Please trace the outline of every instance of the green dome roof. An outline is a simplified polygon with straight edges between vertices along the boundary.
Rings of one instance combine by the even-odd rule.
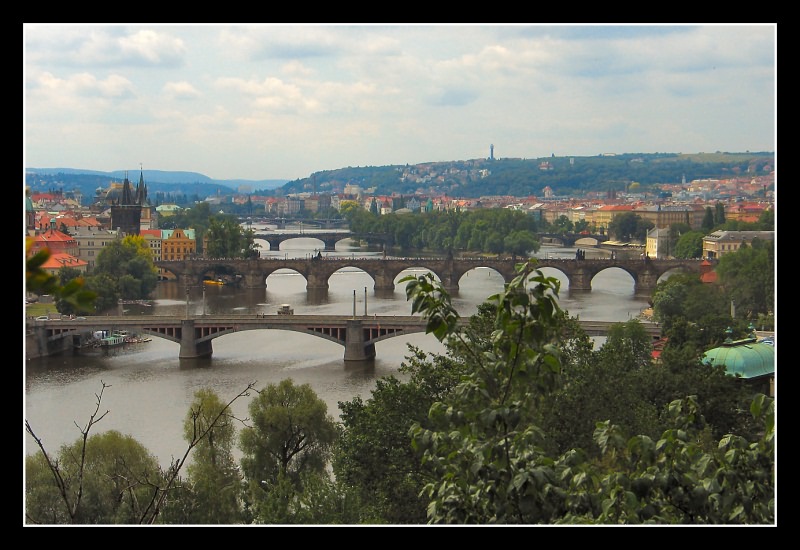
[[[765,376],[774,374],[775,368],[774,346],[765,343],[757,342],[754,338],[724,343],[722,346],[707,351],[703,357],[703,362],[712,365],[724,365],[728,375],[737,375],[745,379]]]

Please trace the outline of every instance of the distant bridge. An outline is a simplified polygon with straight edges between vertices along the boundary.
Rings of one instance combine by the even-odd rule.
[[[352,234],[348,231],[328,232],[316,231],[310,232],[284,233],[264,233],[262,232],[254,234],[254,238],[264,240],[268,242],[270,246],[270,250],[280,250],[280,244],[288,240],[300,238],[306,238],[317,239],[323,242],[325,251],[333,251],[337,242],[346,239],[351,238]]]
[[[525,260],[521,258],[391,258],[324,257],[320,259],[229,259],[195,258],[171,261],[156,261],[155,265],[172,273],[177,277],[179,284],[190,286],[200,285],[207,274],[216,272],[233,273],[240,275],[245,288],[264,288],[267,277],[278,269],[289,269],[305,276],[307,291],[328,290],[330,277],[340,269],[353,267],[361,269],[373,278],[375,291],[394,290],[396,278],[405,270],[413,268],[427,269],[438,277],[445,289],[452,294],[458,293],[460,279],[469,271],[481,267],[495,269],[507,284],[516,276],[515,266]],[[591,291],[593,278],[602,271],[613,268],[619,268],[630,274],[634,282],[634,292],[639,295],[650,295],[663,275],[674,270],[699,274],[701,260],[612,259],[535,259],[537,268],[554,268],[564,274],[568,280],[570,291]]]
[[[345,219],[304,219],[296,218],[274,217],[268,216],[264,217],[257,216],[248,218],[239,218],[240,223],[254,223],[275,225],[277,229],[283,229],[287,226],[294,226],[298,225],[306,227],[312,227],[324,229],[345,228],[349,227],[349,221]]]
[[[426,331],[426,320],[419,316],[265,315],[251,314],[247,315],[211,315],[184,317],[176,316],[96,316],[78,320],[40,320],[29,318],[26,325],[29,334],[26,347],[35,347],[41,356],[61,352],[79,345],[86,334],[99,330],[126,330],[130,332],[158,337],[180,344],[179,359],[209,357],[213,354],[212,340],[228,334],[249,330],[279,329],[300,332],[335,342],[344,346],[344,362],[359,362],[376,358],[375,343],[389,338]],[[580,321],[582,327],[589,336],[604,336],[616,322]],[[659,325],[652,323],[643,323],[647,332],[655,339],[661,335]],[[461,325],[467,324],[470,318],[461,318]]]

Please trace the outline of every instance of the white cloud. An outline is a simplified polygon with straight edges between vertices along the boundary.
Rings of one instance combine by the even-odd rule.
[[[29,166],[66,166],[102,170],[118,169],[126,147],[136,153],[130,164],[144,163],[154,169],[199,171],[215,178],[295,179],[316,171],[346,166],[398,164],[483,157],[494,142],[496,156],[533,158],[554,153],[581,156],[606,152],[774,150],[776,109],[776,27],[768,25],[287,25],[27,25],[24,29],[26,152]]]

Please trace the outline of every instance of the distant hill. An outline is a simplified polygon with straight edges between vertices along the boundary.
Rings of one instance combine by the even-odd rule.
[[[147,187],[149,200],[154,204],[161,204],[167,202],[192,202],[205,199],[210,196],[228,196],[236,193],[241,186],[245,186],[253,192],[280,188],[288,180],[214,180],[202,174],[193,172],[176,172],[152,170],[145,170],[141,172]],[[112,182],[122,182],[126,175],[126,171],[107,172],[68,168],[27,168],[25,184],[34,192],[44,192],[61,191],[68,195],[76,191],[81,191],[83,204],[91,204],[98,189],[107,190]],[[139,182],[139,171],[127,171],[128,179],[135,184]]]
[[[557,196],[582,196],[589,192],[604,193],[627,190],[629,184],[637,182],[641,190],[658,184],[678,184],[699,179],[720,179],[766,175],[775,169],[775,155],[771,152],[754,152],[738,153],[717,152],[692,154],[674,153],[639,153],[607,154],[587,157],[569,156],[555,156],[527,159],[514,158],[478,159],[426,163],[413,165],[349,167],[318,172],[306,178],[290,181],[279,190],[284,194],[311,192],[341,193],[346,185],[359,185],[367,195],[409,194],[442,195],[465,198],[499,195],[520,197],[543,196],[546,187]]]
[[[213,184],[222,185],[233,190],[240,185],[249,185],[253,189],[273,189],[284,185],[289,180],[245,180],[241,179],[219,180],[212,179],[205,175],[196,172],[176,171],[145,170],[141,171],[147,185],[164,183],[171,184]],[[121,170],[106,172],[83,169],[65,168],[26,168],[26,173],[40,175],[56,175],[60,174],[71,175],[83,174],[105,177],[117,181],[122,181],[126,174],[132,182],[138,182],[140,171]]]
[[[213,195],[224,196],[236,193],[240,187],[247,187],[246,193],[281,196],[297,193],[342,193],[348,185],[358,185],[366,194],[379,195],[404,194],[443,195],[465,198],[498,195],[523,197],[543,195],[546,187],[557,196],[582,196],[588,193],[605,193],[624,191],[634,182],[643,190],[659,184],[677,184],[686,181],[767,175],[775,168],[775,152],[716,152],[691,154],[677,153],[639,153],[607,154],[589,157],[559,156],[525,159],[514,158],[480,159],[401,165],[350,167],[321,171],[298,180],[214,180],[200,173],[171,171],[144,170],[143,175],[151,201],[158,203],[169,200],[168,195],[183,195],[187,201],[202,200]],[[127,171],[104,172],[67,168],[28,168],[25,182],[34,192],[60,189],[66,193],[79,189],[86,199],[93,197],[97,188],[107,189],[111,181],[122,181]],[[135,183],[139,181],[139,171],[128,171],[128,178]]]

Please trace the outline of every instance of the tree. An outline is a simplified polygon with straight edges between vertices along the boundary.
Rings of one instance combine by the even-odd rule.
[[[147,506],[151,501],[153,486],[159,486],[163,481],[156,459],[139,443],[133,438],[112,430],[85,438],[79,438],[71,445],[63,445],[55,460],[50,460],[43,450],[26,458],[26,519],[28,523],[47,524],[137,524],[148,514]]]
[[[701,258],[703,250],[703,241],[704,233],[699,231],[687,231],[680,235],[672,249],[674,257],[686,259]]]
[[[278,384],[270,384],[262,389],[250,403],[249,409],[252,426],[244,427],[240,434],[240,447],[244,455],[241,460],[242,469],[249,486],[250,503],[258,516],[258,510],[270,497],[270,490],[280,487],[283,483],[291,482],[297,493],[302,493],[301,474],[327,475],[325,468],[330,461],[332,448],[338,434],[336,422],[327,413],[327,405],[315,393],[309,384],[297,385],[289,378]]]
[[[420,312],[427,321],[426,331],[442,341],[458,340],[472,359],[460,384],[430,408],[430,428],[416,422],[409,432],[414,446],[424,453],[423,463],[432,468],[435,475],[423,492],[429,498],[428,517],[429,523],[768,523],[774,520],[774,404],[762,394],[751,401],[750,412],[760,428],[752,437],[728,431],[718,443],[711,441],[711,427],[700,412],[698,399],[692,396],[674,400],[664,409],[666,428],[655,438],[646,433],[629,438],[623,428],[612,421],[596,421],[593,442],[599,446],[599,461],[588,460],[585,449],[573,448],[559,455],[550,453],[538,411],[558,404],[549,397],[556,391],[569,391],[575,380],[562,372],[563,357],[557,343],[564,332],[557,306],[558,281],[545,278],[529,264],[520,266],[518,276],[499,294],[489,298],[496,312],[494,329],[488,342],[482,339],[475,345],[464,337],[446,291],[428,275],[409,280],[406,290],[414,312]],[[608,361],[633,359],[619,371],[646,377],[650,363],[645,363],[643,348],[637,352],[635,342],[641,339],[632,326],[619,333],[622,338],[605,353]],[[526,292],[524,281],[531,272],[534,286]],[[655,419],[658,406],[651,406],[650,419]],[[619,347],[623,339],[635,344]],[[613,388],[618,379],[604,385]]]
[[[540,245],[539,241],[528,231],[513,231],[504,238],[503,244],[505,252],[525,257],[529,254],[538,252]]]
[[[712,232],[715,226],[715,220],[714,211],[709,205],[705,209],[705,213],[701,225],[701,229],[706,233]]]
[[[735,301],[737,313],[751,320],[755,320],[759,314],[767,314],[775,311],[775,251],[772,243],[754,239],[750,246],[744,245],[734,252],[722,256],[716,269],[719,278],[719,282],[727,291],[731,299]]]
[[[720,226],[724,225],[726,221],[725,214],[725,209],[724,204],[718,201],[715,205],[714,214],[714,226]]]
[[[640,216],[632,212],[624,212],[614,217],[609,224],[609,232],[615,236],[616,240],[623,241],[628,241],[635,237],[640,237],[641,231],[645,226]]]
[[[553,512],[546,488],[553,481],[551,472],[540,470],[538,475],[519,478],[525,467],[547,459],[540,447],[543,433],[529,422],[543,395],[555,388],[561,370],[556,344],[560,335],[557,298],[560,282],[532,270],[533,263],[524,263],[504,292],[488,298],[496,310],[495,327],[490,349],[474,351],[481,367],[467,373],[449,399],[433,404],[429,417],[435,427],[430,429],[417,422],[410,431],[414,447],[426,452],[424,461],[435,469],[435,480],[425,486],[424,494],[430,499],[428,510],[430,521],[450,523],[524,523],[548,521]],[[421,313],[428,321],[426,332],[434,334],[440,340],[460,337],[456,330],[458,315],[451,305],[448,296],[428,273],[417,278],[407,277],[406,293],[412,303],[412,313]],[[529,276],[533,286],[526,291]]]
[[[376,386],[367,402],[356,396],[351,402],[339,402],[343,429],[335,448],[333,467],[337,480],[358,492],[363,514],[374,523],[407,524],[425,523],[427,501],[419,494],[432,473],[422,463],[422,456],[412,448],[408,432],[415,421],[427,425],[426,418],[431,405],[458,384],[464,365],[443,356],[427,355],[417,348],[409,346],[410,353],[399,369],[406,377],[406,382],[391,376],[377,380]]]
[[[64,445],[56,459],[51,456],[29,422],[25,420],[25,430],[34,440],[40,451],[26,460],[26,484],[26,517],[30,523],[124,523],[153,524],[158,522],[163,508],[169,504],[168,498],[174,490],[181,471],[193,449],[213,430],[235,400],[248,395],[254,384],[250,384],[236,396],[206,425],[197,424],[184,454],[164,469],[159,468],[153,456],[133,438],[112,431],[97,435],[89,435],[94,426],[102,420],[109,411],[99,413],[104,392],[109,386],[103,383],[101,392],[96,395],[96,407],[85,426],[80,428],[81,436],[72,446]]]
[[[161,518],[164,523],[197,524],[234,524],[242,522],[242,479],[232,451],[236,435],[234,419],[227,406],[213,390],[203,388],[196,391],[194,400],[184,421],[185,440],[190,443],[196,441],[192,463],[187,466],[188,481],[178,485],[165,508]],[[205,438],[197,438],[205,432]]]
[[[139,299],[147,299],[158,283],[157,269],[154,264],[152,254],[143,237],[135,235],[129,235],[111,242],[104,247],[97,256],[96,263],[91,275],[87,280],[87,286],[96,292],[101,298],[98,302],[98,309],[101,311],[116,304],[118,299],[134,300]]]

